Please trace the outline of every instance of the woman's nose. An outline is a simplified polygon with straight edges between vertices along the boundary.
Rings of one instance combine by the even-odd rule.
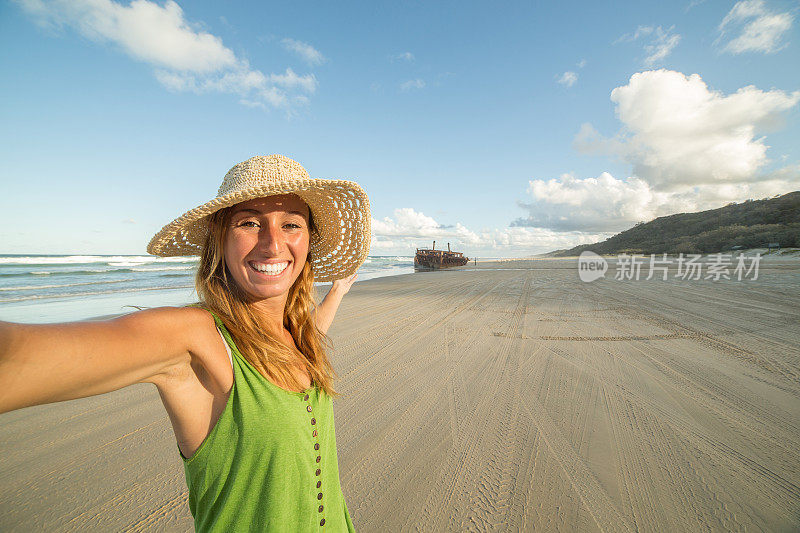
[[[272,255],[276,255],[280,254],[283,248],[284,240],[280,225],[276,223],[270,222],[263,226],[259,236],[260,242],[262,249],[268,252]]]

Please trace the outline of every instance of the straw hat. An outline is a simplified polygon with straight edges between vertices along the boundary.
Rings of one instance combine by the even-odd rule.
[[[207,217],[219,210],[251,199],[273,195],[293,193],[303,199],[309,206],[319,233],[311,236],[310,247],[315,280],[323,282],[344,278],[354,273],[367,258],[371,236],[371,217],[368,196],[356,182],[342,180],[312,179],[299,163],[281,155],[253,157],[234,166],[225,176],[216,198],[185,213],[167,225],[152,238],[147,248],[148,253],[158,256],[200,255],[203,243],[208,230]]]

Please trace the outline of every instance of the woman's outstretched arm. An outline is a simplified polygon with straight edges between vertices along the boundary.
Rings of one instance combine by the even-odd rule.
[[[325,334],[332,323],[339,306],[344,296],[350,289],[357,277],[357,273],[345,278],[334,281],[328,293],[320,304],[316,307],[315,317],[317,328]]]
[[[201,332],[214,329],[202,326],[212,318],[203,310],[191,308],[159,308],[138,312],[108,321],[37,325],[19,324],[0,322],[0,413],[28,406],[79,398],[108,392],[139,382],[156,383],[174,367],[191,362],[193,346],[203,341]]]

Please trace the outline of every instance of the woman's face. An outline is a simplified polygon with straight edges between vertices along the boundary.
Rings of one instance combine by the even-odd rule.
[[[255,302],[275,298],[285,300],[289,290],[302,271],[308,255],[310,238],[309,227],[309,209],[306,203],[296,195],[288,194],[254,199],[234,205],[224,244],[224,258],[229,271],[238,285],[248,293]]]

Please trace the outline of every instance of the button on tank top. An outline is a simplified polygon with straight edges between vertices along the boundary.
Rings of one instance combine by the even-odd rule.
[[[234,376],[234,382],[225,408],[208,436],[189,460],[182,456],[189,493],[189,503],[197,532],[257,532],[354,531],[340,486],[336,448],[332,399],[323,390],[313,386],[303,392],[291,392],[274,385],[259,373],[240,353],[219,318],[214,316],[216,323],[230,349]]]

